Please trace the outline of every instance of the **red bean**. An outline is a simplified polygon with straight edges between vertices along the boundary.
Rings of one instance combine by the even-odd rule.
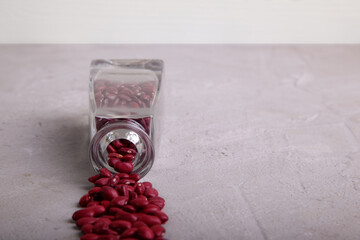
[[[97,234],[89,233],[84,235],[79,239],[82,240],[98,240],[99,236]]]
[[[136,208],[142,208],[149,204],[149,201],[145,199],[141,198],[137,197],[139,198],[134,199],[129,202],[129,204],[133,205]]]
[[[121,186],[120,187],[118,191],[120,195],[120,196],[124,196],[129,197],[129,191],[127,187],[123,185]]]
[[[137,221],[133,223],[133,227],[139,228],[139,227],[143,226],[147,226],[144,222],[140,221]]]
[[[117,236],[108,234],[107,235],[103,235],[99,236],[98,240],[118,240],[119,238]]]
[[[103,198],[103,199],[108,200],[110,201],[119,196],[118,192],[113,188],[111,187],[105,187],[105,188],[102,192],[101,194]]]
[[[135,158],[135,156],[131,154],[128,154],[124,155],[121,159],[122,161],[127,162],[132,162]]]
[[[115,216],[115,219],[121,220],[125,220],[131,222],[135,222],[137,220],[137,216],[133,214],[129,213],[125,211],[118,211]]]
[[[107,146],[107,151],[110,153],[116,153],[117,152],[115,148],[110,145]]]
[[[125,229],[130,229],[132,225],[129,221],[121,220],[116,220],[112,222],[109,226],[113,229],[119,232],[122,231],[127,230]]]
[[[133,108],[139,108],[140,107],[139,104],[133,101],[129,103],[129,106]]]
[[[153,232],[155,236],[156,237],[160,237],[164,236],[165,232],[165,229],[159,224],[155,225],[154,224],[151,228],[151,229]]]
[[[130,174],[129,175],[130,179],[134,180],[135,181],[139,181],[140,179],[140,175],[136,173],[132,173]]]
[[[131,213],[135,213],[136,211],[135,207],[134,207],[131,205],[124,205],[123,208],[123,210]]]
[[[120,179],[118,175],[114,175],[110,177],[109,180],[108,185],[113,186],[115,186],[117,183],[118,185],[118,183]]]
[[[109,166],[114,167],[116,163],[121,162],[121,160],[117,158],[110,158],[108,162]]]
[[[131,179],[121,179],[120,181],[119,179],[119,184],[132,185],[133,185],[137,182]]]
[[[136,192],[129,192],[129,200],[132,200],[137,198],[138,196]]]
[[[145,181],[144,183],[143,181],[143,185],[144,185],[146,189],[151,188],[152,188],[152,184],[149,182]]]
[[[88,223],[83,225],[82,226],[81,228],[82,232],[87,233],[92,233],[93,231],[93,225]]]
[[[137,182],[139,183],[136,183],[135,188],[135,192],[140,195],[144,194],[145,190],[145,186],[141,183]],[[145,196],[147,196],[146,194]]]
[[[125,173],[117,173],[114,175],[116,175],[121,179],[126,179],[130,178],[129,174]]]
[[[111,177],[112,176],[111,172],[107,169],[106,168],[102,168],[100,171],[100,175],[103,177]]]
[[[154,215],[158,217],[161,221],[162,224],[164,224],[168,221],[168,217],[165,213],[161,211],[156,211],[158,212],[153,212],[152,215]]]
[[[150,203],[156,205],[161,209],[165,206],[165,200],[163,198],[159,197],[152,197],[154,198],[150,198],[149,201]]]
[[[113,147],[115,147],[117,149],[124,147],[124,144],[121,143],[119,139],[115,140],[111,143]],[[119,153],[118,155],[120,155]],[[118,158],[120,158],[119,156]]]
[[[100,202],[98,201],[92,201],[88,203],[86,207],[92,207],[98,205],[100,205]]]
[[[159,217],[145,214],[140,213],[139,215],[138,213],[138,220],[143,222],[149,226],[155,225],[157,224],[161,224],[161,221]]]
[[[157,197],[158,195],[158,191],[156,189],[152,188],[149,188],[145,190],[144,195],[150,198],[151,197]]]
[[[144,213],[149,213],[147,214],[152,213],[153,213],[161,210],[160,209],[157,205],[152,204],[148,204],[143,210]]]
[[[94,215],[97,216],[98,216],[106,212],[106,210],[104,206],[98,205],[97,206],[93,206],[89,208],[86,209],[90,209],[94,211]]]
[[[111,220],[114,220],[116,218],[114,216],[110,215],[103,215],[102,218],[107,218]]]
[[[94,224],[93,228],[93,232],[99,234],[106,234],[108,229],[109,229],[109,224],[105,223],[107,222],[102,221],[98,221]]]
[[[72,217],[73,220],[77,220],[81,218],[88,217],[92,217],[96,214],[95,213],[94,209],[90,208],[84,208],[86,209],[82,209],[75,212]]]
[[[103,222],[107,224],[108,226],[112,221],[112,220],[106,217],[101,217],[97,219],[96,222]]]
[[[89,194],[85,194],[85,195],[81,197],[79,201],[79,205],[82,207],[85,207],[92,199]]]
[[[110,206],[114,207],[114,206],[118,207],[125,206],[123,205],[127,204],[128,198],[125,196],[119,196],[115,198],[110,202]]]
[[[123,155],[129,154],[134,155],[137,153],[135,149],[123,147],[119,149],[118,152]]]
[[[92,176],[87,180],[92,183],[93,183],[101,177],[100,174],[95,174],[97,175]]]
[[[109,210],[109,214],[112,215],[116,215],[117,213],[122,211],[122,209],[115,207],[110,207]],[[115,220],[115,217],[114,218]]]
[[[107,89],[106,87],[106,92],[113,94],[117,94],[118,93],[118,89],[115,87],[108,87]]]
[[[95,181],[95,186],[99,187],[106,186],[108,184],[109,180],[109,178],[107,177],[103,178],[101,178]]]
[[[137,234],[141,239],[148,240],[152,240],[154,238],[154,234],[152,230],[148,227],[146,226],[142,226],[138,228]]]
[[[129,238],[127,237],[125,238],[121,238],[121,240],[138,240],[138,238],[134,238],[130,237]]]
[[[131,163],[125,162],[117,162],[114,167],[116,171],[118,171],[124,173],[130,173],[133,169],[133,165]]]
[[[118,158],[119,159],[123,157],[124,156],[118,153],[109,153],[108,156],[108,158]]]
[[[121,239],[125,238],[126,237],[130,237],[134,235],[137,231],[138,229],[133,227],[133,228],[128,229],[124,231],[121,235]]]
[[[100,187],[93,187],[93,188],[89,190],[88,194],[91,196],[95,196],[101,192],[102,190],[102,188]]]
[[[96,222],[97,219],[93,217],[85,217],[81,218],[76,221],[76,225],[79,227],[80,227],[85,224],[94,224],[92,223]]]

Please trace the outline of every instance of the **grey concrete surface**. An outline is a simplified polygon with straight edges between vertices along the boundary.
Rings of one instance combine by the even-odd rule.
[[[77,201],[90,187],[87,178],[93,173],[87,156],[88,138],[88,77],[90,60],[96,58],[162,58],[166,65],[164,92],[165,100],[161,140],[162,144],[154,166],[145,179],[151,181],[167,202],[165,209],[170,218],[166,228],[166,238],[171,240],[192,239],[296,240],[313,239],[360,239],[360,154],[359,150],[360,128],[360,46],[316,46],[154,45],[0,45],[0,54],[0,240],[78,239],[80,235],[71,220],[71,215],[77,208]]]

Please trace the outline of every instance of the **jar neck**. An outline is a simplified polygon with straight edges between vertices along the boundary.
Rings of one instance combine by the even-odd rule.
[[[118,140],[124,139],[129,141],[136,146],[137,153],[133,162],[134,167],[133,172],[138,174],[142,177],[146,175],[152,167],[155,155],[153,144],[149,136],[144,129],[140,124],[133,120],[123,120],[112,123],[108,123],[95,134],[91,141],[89,149],[90,160],[95,171],[99,172],[101,168],[106,168],[115,174],[116,172],[108,163],[108,153],[106,149],[109,144],[115,140],[120,139]]]

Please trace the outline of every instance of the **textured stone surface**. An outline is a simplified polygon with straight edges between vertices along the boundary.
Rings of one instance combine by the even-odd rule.
[[[151,181],[168,202],[165,209],[171,219],[166,226],[168,239],[247,239],[251,240],[356,239],[360,236],[360,155],[359,149],[360,129],[360,46],[264,46],[208,45],[198,46],[134,45],[126,46],[50,45],[4,46],[0,47],[0,114],[0,182],[0,239],[77,239],[79,234],[70,219],[79,199],[90,186],[86,179],[93,173],[87,158],[88,136],[88,81],[89,61],[94,58],[163,58],[166,65],[165,103],[161,137],[162,145],[153,168],[145,178]]]

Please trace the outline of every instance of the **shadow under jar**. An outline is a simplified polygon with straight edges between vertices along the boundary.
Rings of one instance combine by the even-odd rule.
[[[140,174],[141,177],[145,176],[153,165],[155,154],[155,148],[157,148],[159,143],[159,137],[154,133],[159,131],[160,109],[160,93],[163,70],[163,61],[150,59],[134,60],[117,60],[94,60],[91,62],[90,79],[90,89],[89,93],[90,103],[90,132],[91,139],[89,151],[90,159],[93,168],[98,172],[102,168],[106,168],[113,173],[117,172],[108,164],[108,151],[112,142],[118,140],[132,144],[136,150],[136,154],[133,163],[134,167],[132,172]]]

